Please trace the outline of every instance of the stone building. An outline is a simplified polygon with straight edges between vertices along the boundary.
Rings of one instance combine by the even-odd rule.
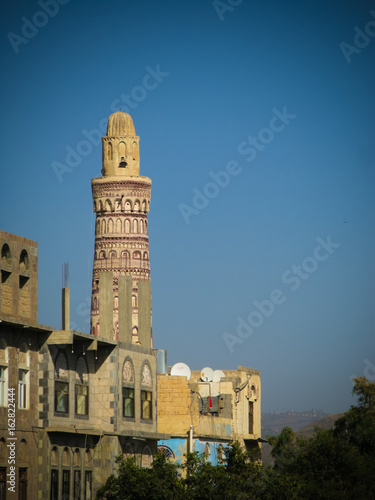
[[[234,441],[238,441],[246,450],[254,452],[254,458],[260,459],[261,455],[260,445],[261,441],[261,396],[260,373],[256,370],[239,366],[237,370],[230,370],[218,371],[220,375],[212,380],[202,379],[200,371],[194,371],[185,376],[175,376],[168,374],[158,374],[157,390],[158,396],[158,431],[170,433],[170,439],[159,440],[159,449],[174,461],[181,462],[185,453],[195,451],[202,453],[215,465],[223,458],[224,447]]]
[[[53,329],[42,325],[38,324],[38,242],[0,231],[0,248],[1,252],[0,267],[1,278],[0,283],[0,499],[12,498],[17,499],[38,498],[37,481],[37,472],[40,462],[43,458],[38,447],[39,435],[39,401],[40,397],[39,382],[39,353]]]
[[[115,458],[120,453],[135,457],[140,466],[150,466],[159,439],[170,435],[158,433],[156,419],[156,365],[157,351],[152,346],[151,317],[151,297],[147,215],[150,205],[151,179],[139,176],[139,148],[131,117],[122,111],[109,117],[107,135],[103,140],[103,176],[92,180],[94,208],[97,215],[93,277],[91,334],[71,330],[69,314],[69,287],[63,287],[62,306],[62,329],[58,330],[38,324],[38,246],[36,242],[0,231],[1,260],[0,307],[0,481],[1,499],[94,499],[97,489],[114,470]],[[9,490],[9,432],[7,418],[12,402],[7,399],[8,389],[14,389],[15,399],[15,493]]]

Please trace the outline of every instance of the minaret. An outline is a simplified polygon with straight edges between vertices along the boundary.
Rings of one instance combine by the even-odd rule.
[[[93,209],[96,214],[95,247],[93,270],[92,303],[91,310],[91,334],[100,335],[99,303],[99,271],[113,271],[113,340],[118,339],[118,277],[123,276],[132,276],[132,343],[138,342],[138,281],[150,281],[150,269],[147,212],[149,212],[151,192],[151,180],[147,177],[140,176],[139,138],[136,134],[131,116],[124,112],[118,111],[109,116],[106,136],[102,138],[102,177],[92,178]]]

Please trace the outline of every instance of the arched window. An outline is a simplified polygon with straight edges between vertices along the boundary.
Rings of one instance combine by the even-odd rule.
[[[143,233],[144,231],[144,223],[142,218],[140,221],[140,233]]]
[[[152,456],[151,450],[149,446],[145,446],[142,452],[142,457],[141,466],[145,468],[150,468],[152,464],[153,458],[153,454]]]
[[[132,211],[132,204],[130,200],[126,200],[125,203],[125,211]]]
[[[130,233],[130,222],[127,218],[125,221],[125,233]]]
[[[76,466],[80,466],[81,464],[81,457],[80,450],[77,448],[76,448],[73,455],[73,465]]]
[[[116,222],[116,233],[121,233],[122,231],[122,227],[121,220],[119,217]]]
[[[27,251],[25,249],[23,250],[22,251],[20,255],[19,264],[19,266],[21,271],[27,270],[29,267],[29,259]]]
[[[142,203],[142,211],[145,212],[147,211],[147,205],[146,200],[143,200]]]
[[[108,198],[106,201],[106,211],[112,212],[112,204],[110,200]]]
[[[77,361],[76,367],[75,384],[75,412],[76,416],[88,416],[89,410],[89,381],[88,370],[86,362],[83,356],[80,356]]]
[[[134,456],[134,452],[131,443],[127,442],[129,443],[126,443],[123,449],[123,454],[124,454],[126,458],[130,458],[130,457]]]
[[[59,462],[59,458],[58,449],[56,446],[54,446],[51,451],[51,465],[54,466],[58,466]]]
[[[138,232],[138,223],[137,219],[134,219],[133,224],[133,231],[136,235]]]
[[[113,220],[110,218],[108,222],[108,233],[113,233]]]
[[[107,152],[108,158],[110,160],[114,159],[113,158],[113,154],[112,145],[109,141],[108,144]]]
[[[1,259],[3,260],[10,261],[11,259],[11,252],[9,247],[8,244],[5,243],[2,247],[1,254]]]
[[[96,223],[96,233],[97,235],[100,234],[100,220],[97,220]]]
[[[146,252],[144,252],[143,256],[144,260],[148,260],[148,253]]]
[[[101,234],[105,234],[106,232],[106,223],[104,219],[102,219],[101,226]]]
[[[89,467],[91,466],[91,462],[92,458],[91,453],[89,449],[86,449],[84,459],[84,463],[85,467]]]
[[[139,251],[135,251],[133,254],[133,258],[136,259],[140,259],[141,256]]]
[[[135,418],[135,402],[134,395],[135,397],[134,388],[134,367],[131,358],[127,357],[124,362],[122,376],[122,382],[123,414],[123,418]]]
[[[134,207],[134,211],[140,211],[140,202],[137,198],[137,200],[135,200]]]
[[[70,466],[70,453],[68,448],[66,447],[65,447],[62,453],[62,465],[65,466]]]

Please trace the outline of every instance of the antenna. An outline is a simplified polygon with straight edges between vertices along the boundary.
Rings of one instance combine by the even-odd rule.
[[[62,287],[64,288],[68,288],[69,286],[69,263],[64,263],[62,267]]]

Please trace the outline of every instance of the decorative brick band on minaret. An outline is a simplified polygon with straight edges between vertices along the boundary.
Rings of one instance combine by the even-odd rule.
[[[136,136],[132,119],[127,113],[119,111],[109,117],[106,137],[102,137],[103,153],[102,177],[92,179],[93,209],[96,214],[95,247],[94,259],[91,316],[91,334],[100,335],[99,299],[99,271],[113,271],[113,340],[119,339],[119,316],[118,281],[120,276],[132,276],[132,343],[138,342],[138,281],[150,281],[150,270],[147,214],[150,207],[151,179],[139,175],[139,137]]]

